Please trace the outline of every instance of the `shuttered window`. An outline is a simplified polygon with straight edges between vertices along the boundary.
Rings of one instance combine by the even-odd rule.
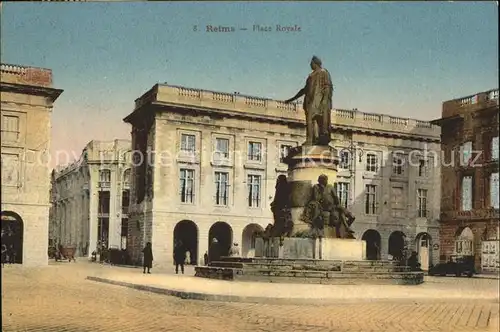
[[[492,173],[490,176],[490,201],[491,207],[493,207],[497,209],[499,209],[500,205],[499,200],[499,174],[497,171],[496,173]]]
[[[472,210],[472,176],[466,176],[462,178],[461,189],[461,195],[462,211],[468,211]]]
[[[9,142],[17,142],[19,138],[19,117],[15,116],[7,115],[2,115],[1,120],[1,137],[2,141]]]
[[[498,142],[499,144],[499,137],[497,136],[495,137],[493,137],[491,143],[491,159],[494,160],[498,160],[499,158],[499,147]]]

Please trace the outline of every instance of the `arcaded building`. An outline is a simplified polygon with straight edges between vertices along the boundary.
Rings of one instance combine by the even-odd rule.
[[[190,252],[193,264],[201,263],[212,239],[217,238],[228,250],[232,243],[237,243],[241,249],[241,255],[247,257],[254,255],[255,233],[273,222],[270,209],[277,175],[287,174],[287,165],[282,162],[289,148],[302,143],[305,137],[304,113],[299,104],[284,104],[279,101],[262,98],[158,84],[135,101],[135,110],[123,120],[132,125],[132,167],[128,238],[128,251],[137,263],[142,259],[141,251],[146,242],[152,242],[155,264],[159,266],[172,264],[174,240],[181,240]],[[353,227],[358,238],[367,240],[368,259],[381,259],[396,255],[403,250],[418,250],[424,267],[439,258],[439,232],[440,170],[437,161],[440,149],[439,127],[424,121],[340,109],[332,111],[334,137],[332,143],[339,150],[340,162],[337,180],[337,191],[342,201],[357,217]]]
[[[85,146],[79,159],[71,164],[60,167],[52,172],[52,204],[50,220],[50,240],[54,245],[75,246],[78,256],[89,256],[100,246],[122,249],[126,248],[126,242],[128,226],[128,211],[130,187],[130,155],[131,144],[129,140],[98,141],[94,139]]]
[[[492,271],[499,271],[500,236],[499,231],[499,148],[498,144],[499,130],[499,93],[496,89],[444,102],[442,110],[442,118],[434,122],[441,126],[442,147],[444,160],[442,164],[441,235],[442,254],[446,256],[455,255],[475,255],[476,268],[484,272]]]
[[[48,69],[2,64],[0,68],[1,104],[1,228],[2,244],[16,263],[29,266],[48,265],[48,232],[50,200],[49,196],[50,184],[50,167],[51,115],[54,103],[63,91],[52,86],[52,71]]]

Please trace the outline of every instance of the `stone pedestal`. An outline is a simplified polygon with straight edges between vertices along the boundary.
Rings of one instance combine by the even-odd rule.
[[[288,259],[312,259],[331,260],[358,261],[366,259],[366,241],[347,239],[325,238],[320,239],[298,238],[284,238],[282,246],[280,246],[280,238],[272,238],[266,241],[260,238],[256,239],[255,257],[279,258]]]
[[[317,240],[317,255],[320,259],[325,260],[332,260],[355,261],[366,260],[366,241],[351,239],[323,238]]]
[[[304,223],[301,218],[304,208],[308,202],[313,185],[317,183],[318,177],[323,174],[327,175],[330,184],[334,184],[336,180],[338,160],[337,150],[330,146],[308,146],[304,145],[292,149],[286,160],[288,167],[288,182],[290,183],[291,197],[291,214],[294,225],[293,234],[309,230],[309,225]]]

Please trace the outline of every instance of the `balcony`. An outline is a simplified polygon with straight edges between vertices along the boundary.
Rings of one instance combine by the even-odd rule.
[[[111,182],[109,181],[99,181],[98,186],[100,188],[110,188],[111,186]]]
[[[500,210],[493,208],[485,208],[481,209],[476,209],[468,211],[460,211],[456,210],[450,211],[445,211],[441,213],[441,219],[444,221],[454,220],[461,221],[471,221],[487,219],[498,219],[500,216]]]

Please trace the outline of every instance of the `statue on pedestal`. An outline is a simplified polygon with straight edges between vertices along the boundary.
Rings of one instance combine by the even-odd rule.
[[[331,140],[330,127],[331,129],[331,115],[333,87],[331,77],[328,71],[322,67],[322,61],[314,55],[310,63],[312,71],[309,75],[306,81],[305,87],[300,90],[295,96],[285,101],[285,103],[289,103],[304,95],[303,107],[306,117],[306,142],[302,145],[328,145]]]
[[[355,219],[351,212],[341,206],[340,201],[333,186],[328,183],[328,179],[326,175],[321,175],[318,179],[318,184],[313,185],[311,197],[304,210],[302,217],[303,221],[311,225],[311,231],[320,237],[354,239],[353,232],[350,227]]]

